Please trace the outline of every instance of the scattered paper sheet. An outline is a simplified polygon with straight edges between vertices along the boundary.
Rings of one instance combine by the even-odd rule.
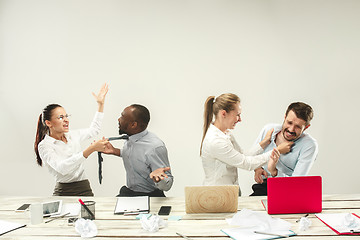
[[[0,220],[0,235],[2,235],[8,232],[15,230],[19,228],[27,226],[25,224],[21,224],[12,222],[4,221],[5,220]]]
[[[62,205],[61,215],[68,213],[70,213],[66,216],[72,216],[76,217],[79,216],[80,210],[81,210],[81,206],[80,203],[67,203]]]
[[[281,237],[282,236],[269,235],[254,233],[258,230],[257,226],[252,228],[240,228],[222,229],[221,231],[228,235],[229,236],[233,239],[238,240],[244,239],[249,240],[258,240],[269,239],[273,239]],[[296,235],[293,231],[289,230],[285,231],[281,231],[270,231],[266,233],[287,236],[291,236]]]
[[[283,230],[288,231],[291,227],[291,223],[279,218],[274,218],[267,214],[268,213],[261,212],[257,212],[244,208],[233,216],[232,218],[228,219],[226,219],[229,225],[233,225],[245,227],[255,227],[255,226],[260,228],[259,231],[274,231]]]
[[[229,236],[234,239],[245,239],[249,240],[254,239],[269,239],[280,238],[278,237],[297,235],[292,231],[290,229],[292,224],[280,218],[274,218],[267,214],[262,212],[257,212],[247,209],[243,209],[229,219],[225,220],[231,225],[242,226],[236,228],[222,229],[221,231]],[[265,234],[255,233],[255,231],[266,233],[270,234]],[[269,235],[274,234],[276,235]]]

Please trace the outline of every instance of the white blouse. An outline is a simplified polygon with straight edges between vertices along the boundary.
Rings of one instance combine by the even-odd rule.
[[[84,170],[83,164],[86,158],[83,156],[83,152],[81,149],[81,142],[99,134],[104,114],[97,111],[89,128],[76,130],[65,133],[67,139],[67,143],[53,138],[48,135],[39,143],[38,148],[40,156],[43,161],[44,165],[46,165],[51,174],[56,178],[56,182],[64,183],[68,183],[87,179]]]
[[[225,134],[211,123],[203,141],[201,158],[205,174],[205,179],[203,183],[205,185],[238,185],[238,175],[237,168],[241,168],[247,170],[253,170],[265,164],[269,160],[271,152],[263,153],[263,150],[259,144],[255,145],[252,149],[245,153],[238,144],[230,131]]]

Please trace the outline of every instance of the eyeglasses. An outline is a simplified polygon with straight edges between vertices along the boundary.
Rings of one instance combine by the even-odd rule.
[[[59,119],[61,121],[65,118],[69,119],[68,118],[72,115],[67,114],[65,115],[60,115],[55,118]]]

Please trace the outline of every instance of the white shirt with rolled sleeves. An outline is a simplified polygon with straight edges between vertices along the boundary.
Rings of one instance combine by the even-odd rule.
[[[225,134],[211,123],[210,125],[203,142],[201,157],[205,175],[204,185],[238,185],[238,173],[237,168],[248,170],[253,170],[265,164],[270,158],[271,151],[262,155],[263,150],[259,144],[255,145],[253,148],[246,152],[244,152],[238,144],[230,131]]]
[[[304,132],[293,144],[289,153],[280,155],[280,157],[277,166],[276,165],[278,172],[277,177],[296,176],[307,176],[317,156],[318,152],[318,146],[317,141],[308,134]],[[278,124],[267,124],[261,131],[255,143],[256,146],[264,138],[266,134],[270,129],[274,128],[274,131],[271,137],[271,143],[263,150],[266,152],[271,150],[276,147],[275,140],[276,136],[282,130],[282,125]],[[267,169],[267,165],[263,168],[268,172],[269,178],[271,175]]]
[[[81,148],[81,142],[87,139],[94,137],[100,133],[101,125],[104,114],[100,112],[96,112],[90,127],[86,129],[71,130],[67,133],[65,135],[67,139],[67,143],[53,138],[48,135],[39,143],[38,148],[40,156],[44,164],[55,178],[56,182],[67,183],[79,181],[87,179],[85,173],[83,164],[86,158],[83,156],[83,152]]]

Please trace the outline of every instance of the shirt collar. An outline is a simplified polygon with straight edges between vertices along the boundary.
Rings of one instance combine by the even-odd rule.
[[[212,131],[214,131],[216,135],[226,139],[230,139],[231,135],[230,137],[231,133],[230,130],[226,130],[228,131],[225,133],[223,132],[211,123],[209,127],[210,129],[211,127]]]
[[[275,125],[274,130],[271,137],[271,141],[275,141],[276,137],[279,132],[281,132],[282,128],[282,125],[278,125],[280,126],[276,126]]]
[[[148,130],[146,128],[145,130],[139,133],[129,136],[129,141],[134,142],[138,141],[140,139],[146,135],[148,134]]]
[[[46,134],[43,140],[46,142],[53,143],[57,142],[56,141],[56,139],[53,139],[55,138],[49,136],[49,135]]]
[[[46,134],[44,138],[44,141],[51,143],[53,143],[53,144],[57,142],[63,142],[61,141],[56,139],[47,134]],[[68,133],[65,133],[65,137],[68,139],[69,139],[68,137]]]

